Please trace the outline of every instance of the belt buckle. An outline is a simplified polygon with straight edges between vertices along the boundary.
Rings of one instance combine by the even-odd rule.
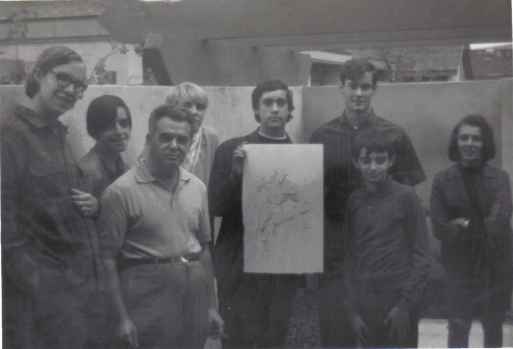
[[[184,256],[180,256],[180,262],[182,262],[184,264],[189,264],[191,261]]]

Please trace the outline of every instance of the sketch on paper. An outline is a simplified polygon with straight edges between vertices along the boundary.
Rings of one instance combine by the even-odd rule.
[[[244,248],[244,272],[265,273],[309,273],[322,271],[323,255],[323,207],[322,146],[318,145],[269,144],[261,145],[245,145],[246,161],[244,168],[243,189]]]

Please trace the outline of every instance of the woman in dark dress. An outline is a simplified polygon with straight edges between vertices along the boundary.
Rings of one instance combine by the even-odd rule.
[[[512,282],[512,253],[511,230],[512,201],[509,176],[506,172],[493,166],[487,162],[495,156],[495,149],[492,130],[482,115],[468,115],[457,124],[452,133],[449,148],[449,158],[455,163],[450,167],[440,172],[434,178],[431,200],[431,217],[435,236],[441,241],[442,261],[447,271],[449,283],[449,347],[467,347],[472,318],[476,316],[482,321],[485,347],[502,347],[502,324],[511,300]]]

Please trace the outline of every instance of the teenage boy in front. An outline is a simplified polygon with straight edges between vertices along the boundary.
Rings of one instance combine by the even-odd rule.
[[[428,252],[427,226],[424,211],[413,189],[390,178],[389,171],[395,160],[391,136],[385,132],[374,130],[368,130],[357,135],[352,152],[354,165],[362,173],[363,185],[350,196],[346,212],[347,236],[344,279],[345,295],[344,303],[356,344],[361,346],[378,347],[417,347],[418,308],[420,300],[428,280],[430,264]]]

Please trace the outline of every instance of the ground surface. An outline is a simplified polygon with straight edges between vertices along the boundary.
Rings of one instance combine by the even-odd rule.
[[[320,348],[320,340],[317,311],[318,295],[315,290],[310,290],[300,289],[297,294],[294,300],[293,311],[291,318],[287,343],[289,348]],[[419,347],[428,348],[438,348],[447,346],[447,321],[442,319],[433,319],[425,318],[421,320],[419,328]],[[478,322],[474,322],[471,330],[470,339],[470,347],[483,347],[483,334],[481,326]],[[513,321],[508,321],[504,326],[503,334],[504,338],[503,343],[505,347],[513,347]]]

